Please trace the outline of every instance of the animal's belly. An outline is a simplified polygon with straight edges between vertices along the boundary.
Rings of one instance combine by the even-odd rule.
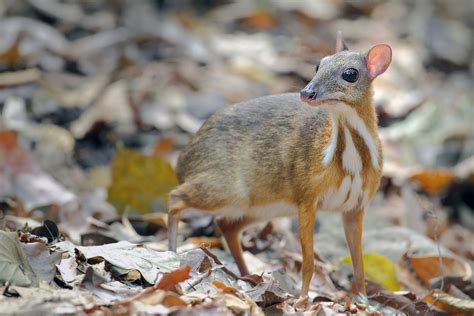
[[[368,193],[363,190],[362,178],[358,175],[353,176],[346,176],[342,181],[338,187],[329,188],[318,200],[317,209],[323,211],[350,211],[365,206],[368,201]],[[297,205],[285,202],[277,202],[248,208],[242,207],[236,207],[230,206],[216,210],[215,215],[230,218],[239,218],[245,216],[262,219],[280,217],[296,216],[298,212]]]
[[[333,187],[324,193],[318,204],[318,209],[330,211],[350,211],[365,206],[368,201],[368,193],[363,190],[363,185],[361,177],[358,175],[353,176],[346,176],[338,187]]]
[[[269,219],[276,217],[297,216],[297,207],[296,205],[284,202],[277,202],[260,206],[256,206],[248,208],[231,207],[227,207],[216,210],[216,215],[231,218],[237,218],[245,216],[262,219],[268,218]]]

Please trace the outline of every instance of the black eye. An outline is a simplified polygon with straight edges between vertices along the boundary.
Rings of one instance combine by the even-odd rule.
[[[342,77],[345,81],[350,82],[352,83],[357,81],[358,77],[358,72],[356,69],[352,68],[349,68],[343,71],[345,72],[342,73]]]
[[[318,72],[320,66],[319,62],[316,66],[315,71],[316,72]]]

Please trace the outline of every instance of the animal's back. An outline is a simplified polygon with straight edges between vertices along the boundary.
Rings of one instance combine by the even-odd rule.
[[[211,116],[194,137],[179,157],[177,168],[179,182],[192,184],[194,196],[199,195],[199,203],[206,205],[208,209],[216,208],[232,204],[237,207],[245,207],[292,199],[293,191],[292,184],[294,180],[296,159],[310,155],[316,139],[325,132],[328,116],[327,111],[311,107],[301,101],[298,94],[290,93],[263,97],[229,106]]]

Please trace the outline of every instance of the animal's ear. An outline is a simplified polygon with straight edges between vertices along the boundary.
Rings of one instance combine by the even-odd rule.
[[[386,44],[379,44],[370,49],[367,55],[367,67],[368,71],[369,79],[372,80],[381,74],[386,71],[390,64],[392,59],[392,51],[390,46]]]
[[[349,50],[348,49],[347,45],[343,39],[341,30],[340,32],[339,30],[337,34],[336,45],[336,53],[338,53],[345,50]]]

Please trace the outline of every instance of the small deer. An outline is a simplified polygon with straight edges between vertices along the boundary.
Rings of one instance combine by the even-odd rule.
[[[203,125],[180,155],[176,169],[180,185],[170,192],[168,210],[169,250],[176,251],[177,237],[177,226],[181,211],[191,208],[213,213],[242,276],[250,273],[244,261],[239,237],[242,230],[252,224],[285,216],[298,216],[299,235],[302,251],[302,282],[301,297],[307,296],[314,269],[314,257],[313,238],[317,210],[340,211],[354,272],[354,281],[357,292],[366,294],[361,244],[364,209],[378,188],[381,176],[383,160],[381,145],[377,132],[377,118],[372,99],[372,81],[387,69],[391,62],[391,47],[385,44],[376,45],[366,53],[350,51],[339,33],[337,40],[335,54],[323,58],[317,66],[315,76],[300,93],[289,93],[266,96],[229,106],[213,114]]]

